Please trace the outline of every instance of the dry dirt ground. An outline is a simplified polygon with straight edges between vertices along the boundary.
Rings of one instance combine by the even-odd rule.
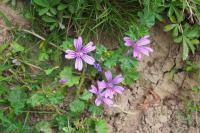
[[[115,103],[114,107],[110,108],[106,108],[105,115],[109,124],[109,133],[200,133],[200,113],[198,112],[194,113],[192,121],[192,124],[188,124],[185,117],[183,112],[184,108],[184,103],[182,99],[186,97],[190,99],[194,99],[200,101],[199,97],[195,97],[190,93],[193,86],[200,85],[199,81],[196,81],[189,75],[182,71],[184,62],[182,60],[182,56],[181,49],[179,45],[174,43],[171,37],[170,33],[163,32],[163,28],[164,24],[158,24],[151,30],[152,45],[151,45],[154,50],[150,57],[144,57],[142,61],[140,61],[138,68],[140,72],[140,79],[134,83],[131,87],[126,89],[123,95],[119,95],[115,97]],[[198,62],[200,57],[195,57]]]

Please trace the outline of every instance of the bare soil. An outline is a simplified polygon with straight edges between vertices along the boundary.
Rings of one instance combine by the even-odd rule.
[[[184,111],[184,98],[194,99],[200,101],[199,97],[194,97],[191,93],[191,89],[193,86],[200,85],[200,82],[193,79],[192,75],[189,75],[183,71],[183,67],[184,63],[182,60],[182,50],[179,45],[174,43],[171,37],[171,34],[163,32],[163,26],[166,24],[157,24],[151,31],[152,44],[151,45],[154,51],[150,57],[144,57],[139,63],[140,79],[134,83],[131,87],[126,89],[123,95],[119,95],[114,98],[116,105],[112,108],[107,107],[105,111],[105,115],[109,124],[109,133],[200,133],[200,112],[195,112],[192,118],[192,123],[188,123],[185,116]],[[199,61],[199,57],[196,57],[197,62]]]

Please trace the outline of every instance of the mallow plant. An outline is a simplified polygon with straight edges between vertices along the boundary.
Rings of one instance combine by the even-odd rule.
[[[84,46],[83,39],[80,35],[78,38],[74,39],[73,43],[69,48],[65,50],[65,58],[69,61],[71,65],[75,64],[74,67],[76,71],[80,73],[80,78],[79,89],[77,94],[79,95],[84,92],[88,91],[96,96],[94,103],[98,106],[102,104],[107,104],[110,108],[113,104],[113,100],[114,95],[119,94],[123,94],[125,89],[124,85],[128,85],[124,76],[129,75],[129,73],[123,73],[123,67],[132,67],[131,63],[128,63],[127,66],[118,65],[117,63],[120,59],[129,58],[131,57],[133,59],[127,60],[130,62],[138,60],[138,61],[142,60],[142,55],[149,56],[153,49],[148,46],[151,42],[150,40],[150,36],[147,35],[137,40],[134,40],[129,37],[123,37],[123,45],[117,49],[120,50],[121,54],[116,57],[119,58],[115,61],[115,65],[111,69],[107,67],[105,63],[108,59],[103,59],[110,55],[103,55],[108,54],[112,51],[108,51],[104,46],[99,47],[100,46],[95,46],[95,44],[91,41]],[[59,80],[60,84],[68,85],[68,78]],[[133,50],[132,54],[129,54],[129,46]],[[102,47],[104,47],[100,54],[98,53]],[[102,57],[95,59],[95,57],[99,57],[100,56]],[[96,52],[97,55],[95,55],[95,50]],[[115,53],[119,54],[118,51]],[[86,88],[90,88],[86,90]],[[90,83],[90,85],[87,84]],[[93,52],[93,57],[92,55]],[[125,65],[127,64],[122,64]]]

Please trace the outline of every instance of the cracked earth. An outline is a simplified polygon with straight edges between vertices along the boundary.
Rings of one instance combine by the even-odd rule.
[[[184,103],[182,102],[181,97],[188,97],[193,98],[190,91],[193,86],[200,85],[198,81],[195,81],[191,75],[189,75],[183,71],[183,67],[184,63],[182,59],[181,47],[173,42],[170,33],[163,32],[163,28],[164,24],[157,24],[151,31],[152,44],[151,45],[154,51],[150,57],[145,57],[139,64],[138,70],[140,71],[140,79],[133,84],[130,88],[127,88],[123,95],[119,95],[114,98],[116,105],[112,108],[106,108],[105,115],[109,124],[109,132],[112,133],[199,133],[200,121],[199,114],[194,114],[193,121],[192,125],[187,123],[181,109],[184,109]],[[195,57],[196,62],[200,64],[199,57]]]

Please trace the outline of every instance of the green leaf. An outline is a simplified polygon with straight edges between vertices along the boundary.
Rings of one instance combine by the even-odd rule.
[[[23,52],[25,49],[23,46],[14,41],[12,44],[12,52],[14,53],[19,52]]]
[[[64,49],[71,49],[73,46],[72,40],[71,40],[67,38],[62,44],[60,47]]]
[[[79,84],[80,77],[78,76],[73,75],[72,72],[72,68],[70,67],[65,67],[63,71],[61,71],[60,76],[61,79],[65,79],[68,80],[67,85],[70,87],[74,85]]]
[[[183,60],[186,60],[189,54],[189,49],[186,42],[185,38],[183,38]]]
[[[34,4],[35,3],[40,6],[45,7],[49,7],[49,3],[48,0],[34,0]]]
[[[193,3],[200,5],[200,0],[192,0]]]
[[[103,106],[98,106],[91,104],[93,105],[90,105],[88,110],[94,115],[101,115],[103,112]]]
[[[36,124],[36,128],[39,132],[48,133],[52,133],[52,130],[50,125],[49,122],[42,121]]]
[[[96,128],[97,133],[108,133],[108,129],[106,121],[103,119],[99,119],[101,120],[96,121],[95,125],[96,124],[95,130]]]
[[[62,102],[64,98],[64,96],[61,91],[57,91],[56,93],[52,95],[48,95],[48,100],[49,98],[50,103],[54,104],[58,104]]]
[[[45,14],[49,11],[49,10],[48,6],[47,8],[43,8],[38,10],[39,12],[40,17],[41,16]]]
[[[39,59],[37,60],[41,61],[45,61],[49,59],[49,55],[47,54],[45,50],[42,50],[39,54]]]
[[[50,12],[54,15],[56,15],[57,12],[55,8],[50,8]]]
[[[195,48],[191,41],[187,38],[185,38],[185,40],[186,42],[193,54],[195,53]]]
[[[42,17],[43,21],[44,21],[48,23],[56,23],[56,19],[53,18],[48,16],[44,16]]]
[[[60,68],[57,66],[46,70],[44,70],[46,74],[46,75],[50,75],[54,70]]]
[[[180,36],[176,38],[175,37],[174,42],[178,43],[181,43],[183,38],[184,37]]]
[[[58,5],[60,2],[60,0],[49,0],[49,2],[51,5],[51,7]]]
[[[167,32],[171,30],[175,27],[176,27],[176,24],[168,24],[170,25],[166,25],[164,28],[164,31]]]
[[[66,7],[67,9],[67,4],[61,4],[63,3],[59,4],[60,5],[56,8],[60,11],[61,11],[65,9]]]
[[[192,42],[191,43],[195,45],[199,44],[200,42],[198,39],[194,39],[190,41]]]
[[[93,97],[91,96],[93,96],[91,92],[87,91],[85,91],[80,97],[81,100],[83,100],[87,101]]]
[[[75,113],[79,113],[83,111],[86,107],[85,103],[84,102],[79,100],[80,99],[78,99],[74,100],[74,101],[70,103],[69,108],[70,106],[70,111],[74,112]]]
[[[34,94],[28,99],[27,103],[31,105],[33,107],[38,106],[46,102],[47,100],[45,95],[40,93],[36,93]]]
[[[173,30],[172,36],[174,37],[178,36],[178,27],[175,27]]]
[[[26,97],[26,93],[18,88],[14,88],[16,89],[11,91],[10,92],[8,96],[8,101],[10,102],[11,106],[16,114],[20,113],[23,109],[25,107]]]

